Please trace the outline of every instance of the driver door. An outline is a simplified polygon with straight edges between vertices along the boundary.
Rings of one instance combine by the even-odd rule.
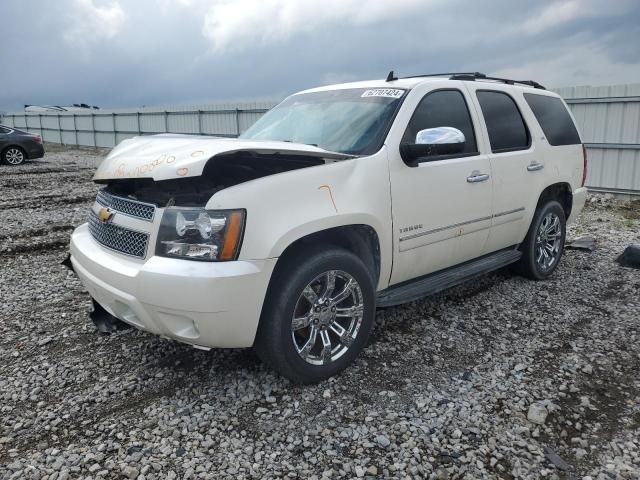
[[[428,274],[466,261],[485,254],[491,225],[492,205],[492,189],[491,166],[488,156],[479,152],[476,133],[478,121],[463,90],[447,88],[429,91],[419,101],[402,137],[401,144],[415,143],[418,132],[425,129],[440,127],[452,127],[461,131],[466,137],[462,153],[428,156],[418,159],[416,166],[410,166],[403,160],[398,147],[390,148],[390,178],[391,182],[394,246],[394,256],[391,285]]]

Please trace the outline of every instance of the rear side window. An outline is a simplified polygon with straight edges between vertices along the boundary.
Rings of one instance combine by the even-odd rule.
[[[473,126],[466,102],[461,92],[457,90],[437,90],[426,95],[416,109],[403,136],[402,143],[414,143],[417,134],[420,130],[439,127],[452,127],[461,131],[465,137],[465,142],[463,154],[470,154],[477,153],[477,148]]]
[[[527,149],[530,144],[530,138],[528,130],[525,123],[515,102],[508,94],[496,91],[477,91],[477,97],[480,104],[487,128],[491,146],[492,152],[496,153]]]
[[[581,142],[578,132],[570,115],[560,98],[543,95],[525,93],[524,97],[533,112],[545,135],[549,144],[555,146],[580,144]]]

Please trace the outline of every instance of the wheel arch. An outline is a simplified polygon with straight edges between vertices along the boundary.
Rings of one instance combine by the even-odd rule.
[[[291,242],[283,251],[277,261],[272,278],[273,279],[282,265],[286,264],[287,259],[303,250],[313,248],[319,245],[343,248],[362,259],[370,273],[374,287],[378,284],[381,271],[381,262],[380,239],[375,229],[369,225],[363,224],[350,224],[325,229],[305,235]]]
[[[573,202],[573,191],[569,183],[565,182],[559,182],[547,186],[540,194],[536,207],[536,211],[545,204],[548,200],[556,200],[562,205],[565,215],[566,222],[568,220],[572,212]]]

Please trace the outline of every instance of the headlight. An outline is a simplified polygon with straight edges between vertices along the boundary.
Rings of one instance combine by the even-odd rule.
[[[243,234],[245,219],[245,210],[207,210],[200,208],[185,208],[171,207],[165,209],[159,231],[156,247],[156,255],[167,257],[173,257],[205,261],[222,261],[235,260],[238,254]]]

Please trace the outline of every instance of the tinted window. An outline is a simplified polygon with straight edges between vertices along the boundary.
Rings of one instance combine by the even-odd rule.
[[[534,114],[544,133],[549,143],[554,146],[580,144],[581,142],[579,135],[573,121],[564,104],[560,98],[543,95],[533,94],[524,94],[526,100]]]
[[[500,152],[527,149],[529,145],[529,134],[523,119],[513,99],[508,95],[504,93],[495,91],[477,91],[477,97],[480,104],[487,128],[491,146],[493,152]]]
[[[439,127],[451,127],[459,129],[465,136],[465,144],[463,153],[476,153],[477,149],[473,126],[465,100],[461,92],[457,90],[441,90],[427,94],[421,101],[411,119],[403,137],[402,143],[415,143],[416,134],[423,129]]]

